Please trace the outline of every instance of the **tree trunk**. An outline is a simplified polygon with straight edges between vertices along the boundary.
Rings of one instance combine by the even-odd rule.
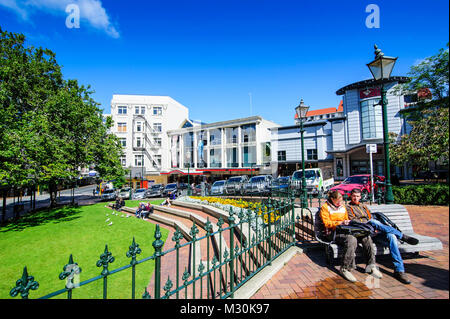
[[[56,207],[57,195],[58,190],[57,189],[56,184],[52,183],[50,183],[49,186],[50,202],[50,206],[51,208]]]
[[[5,221],[6,213],[6,204],[7,194],[7,190],[5,190],[7,189],[3,190],[3,198],[2,215],[1,222],[3,223]]]

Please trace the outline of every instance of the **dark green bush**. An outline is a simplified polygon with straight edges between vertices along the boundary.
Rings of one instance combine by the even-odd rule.
[[[394,201],[398,204],[425,205],[434,205],[449,206],[449,185],[445,184],[430,184],[428,185],[415,185],[397,186],[393,186]]]

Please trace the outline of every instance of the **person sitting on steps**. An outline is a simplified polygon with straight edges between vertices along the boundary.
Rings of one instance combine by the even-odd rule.
[[[141,216],[143,219],[148,218],[150,214],[152,214],[154,209],[152,205],[148,202],[144,209],[143,210],[141,214]]]
[[[350,220],[356,220],[363,223],[369,223],[377,231],[377,235],[373,236],[373,240],[388,245],[394,266],[394,277],[404,284],[411,284],[410,280],[406,277],[403,261],[398,246],[397,238],[400,240],[412,245],[416,245],[418,242],[417,238],[411,237],[392,227],[385,225],[372,217],[366,205],[360,203],[361,195],[361,190],[357,188],[351,191],[351,200],[347,207],[348,214]]]
[[[135,213],[135,216],[138,218],[140,218],[142,213],[145,208],[145,203],[141,202],[140,202],[138,207]]]
[[[167,205],[169,207],[171,206],[170,195],[165,199],[165,201],[160,204],[162,206]]]

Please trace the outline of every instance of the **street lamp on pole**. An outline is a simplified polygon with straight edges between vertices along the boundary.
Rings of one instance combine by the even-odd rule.
[[[369,69],[372,74],[373,78],[381,84],[381,102],[382,110],[383,130],[384,150],[386,187],[385,204],[391,204],[394,202],[394,198],[392,190],[390,171],[389,146],[388,126],[387,115],[387,102],[386,93],[387,91],[384,85],[387,79],[389,79],[397,58],[384,56],[384,53],[375,44],[375,60],[367,64]]]
[[[306,208],[307,206],[306,182],[305,173],[305,169],[304,146],[304,133],[305,131],[303,127],[303,122],[306,117],[309,108],[310,107],[305,105],[303,99],[301,99],[300,104],[296,107],[295,112],[296,110],[297,117],[300,123],[301,143],[302,170],[301,194],[300,197],[301,204],[301,208]]]
[[[187,194],[189,197],[192,193],[191,192],[190,177],[190,173],[189,169],[190,171],[191,159],[191,153],[189,152],[187,152],[187,157],[188,163],[187,162],[188,175],[188,179],[187,181],[188,185]]]

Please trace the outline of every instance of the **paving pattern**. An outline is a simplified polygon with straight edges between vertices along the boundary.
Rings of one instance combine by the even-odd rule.
[[[377,262],[383,275],[383,279],[377,279],[364,273],[364,263],[357,258],[357,268],[353,273],[359,282],[350,283],[339,275],[337,261],[333,267],[326,264],[323,248],[307,249],[304,253],[295,256],[263,286],[253,295],[252,299],[405,299],[449,299],[449,207],[417,206],[406,206],[411,218],[415,232],[424,235],[437,237],[442,241],[443,249],[438,251],[429,251],[421,252],[419,256],[408,255],[404,256],[405,269],[412,283],[408,285],[403,284],[393,277],[393,268],[390,256],[377,256]],[[165,294],[163,288],[169,276],[175,287],[177,270],[176,263],[176,250],[162,257],[161,294]],[[179,250],[180,264],[178,270],[179,285],[183,282],[181,278],[190,257],[188,246]],[[169,229],[169,236],[162,251],[166,251],[175,247],[175,243],[172,239],[175,230],[170,227],[162,226]],[[183,288],[179,293],[179,298],[194,298],[194,292],[191,285],[186,292]],[[178,209],[192,212],[205,218],[207,214],[199,211],[177,206],[171,206]],[[179,217],[172,218],[184,223],[189,229],[192,225],[192,221]],[[153,298],[154,284],[154,277],[148,285],[148,290]],[[206,244],[201,244],[202,260],[206,261]],[[195,286],[195,297],[200,298],[200,280]],[[200,227],[197,239],[205,235],[205,230]],[[202,282],[204,292],[202,297],[206,298],[205,293],[206,277]],[[224,232],[224,238],[228,244],[229,239],[228,232]],[[214,217],[208,216],[212,224],[217,222]],[[170,216],[160,212],[154,212],[161,215]],[[180,243],[186,243],[186,239],[182,239]]]
[[[405,256],[404,260],[406,272],[412,283],[406,286],[393,277],[393,268],[390,256],[377,256],[377,262],[383,275],[382,279],[378,280],[364,273],[364,264],[357,260],[357,268],[353,273],[359,282],[351,283],[342,278],[338,273],[338,266],[327,266],[323,250],[314,249],[295,256],[254,295],[251,299],[278,299],[282,298],[297,299],[301,298],[310,299],[449,299],[449,207],[419,206],[406,206],[410,215],[416,233],[440,238],[443,245],[443,250],[437,251],[427,251],[421,252],[419,257]]]

